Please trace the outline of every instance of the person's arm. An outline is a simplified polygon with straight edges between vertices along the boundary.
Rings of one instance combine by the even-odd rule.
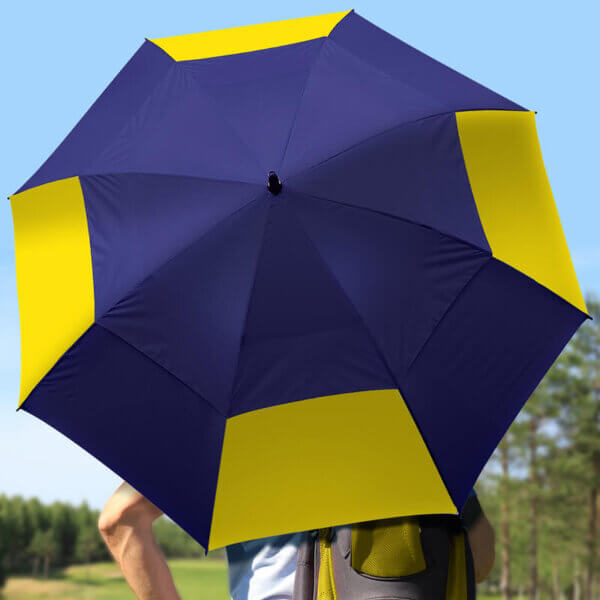
[[[493,527],[485,515],[479,502],[477,496],[473,493],[468,499],[466,504],[461,513],[462,518],[467,530],[468,539],[472,555],[476,582],[479,583],[485,580],[490,573],[493,567],[495,559],[495,535]]]
[[[139,600],[180,600],[164,556],[153,537],[152,522],[161,515],[162,511],[124,481],[109,499],[99,517],[98,528],[111,553],[120,567],[128,583]]]

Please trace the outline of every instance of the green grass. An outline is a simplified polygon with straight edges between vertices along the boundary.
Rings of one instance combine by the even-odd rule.
[[[49,579],[26,577],[9,577],[0,599],[7,600],[136,600],[121,574],[116,563],[95,563],[89,567],[75,566],[53,573]],[[229,600],[226,561],[208,558],[203,560],[197,559],[184,559],[170,560],[169,565],[179,592],[183,600]],[[480,594],[477,600],[500,600],[500,596],[484,596]]]
[[[74,566],[52,574],[49,579],[25,577],[9,577],[0,598],[4,600],[39,600],[43,599],[78,600],[136,600],[115,563],[96,563],[88,567],[82,566]],[[168,561],[179,592],[183,600],[225,600],[229,599],[227,580],[226,562],[222,560],[193,560],[180,559]]]

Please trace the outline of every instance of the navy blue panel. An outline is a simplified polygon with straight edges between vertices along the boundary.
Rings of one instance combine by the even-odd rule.
[[[223,414],[227,413],[229,401],[253,279],[270,199],[263,197],[243,208],[222,222],[155,271],[103,317],[99,323],[124,339],[168,370],[201,395]]]
[[[224,117],[256,155],[266,174],[269,170],[279,170],[281,161],[298,108],[309,72],[322,46],[324,38],[318,38],[310,41],[257,51],[182,63],[183,67],[193,72],[202,87],[221,107]]]
[[[456,506],[463,505],[478,475],[514,418],[565,345],[586,316],[554,294],[512,268],[492,258],[489,263],[475,276],[441,322],[413,364],[402,386],[405,399],[427,443]]]
[[[228,122],[219,103],[207,93],[193,73],[180,63],[174,63],[140,108],[117,135],[113,135],[110,144],[83,174],[138,172],[187,175],[262,183],[265,178],[264,168],[260,166],[255,153],[244,141]]]
[[[319,165],[285,181],[285,185],[290,189],[352,205],[383,212],[429,226],[439,231],[459,238],[489,251],[489,247],[482,228],[465,169],[456,124],[456,117],[452,114],[428,118],[405,124],[363,142]]]
[[[112,140],[138,109],[165,74],[175,63],[167,54],[151,42],[146,41],[87,112],[67,137],[40,168],[18,191],[39,185],[51,181],[79,174],[86,171],[93,161]]]
[[[91,245],[95,293],[95,315],[99,318],[138,283],[160,265],[229,215],[260,195],[262,187],[251,184],[198,179],[189,177],[132,174],[80,177],[85,201]]]
[[[403,378],[409,365],[456,297],[479,269],[489,260],[489,254],[427,228],[374,212],[300,195],[294,195],[291,205],[300,216],[321,255],[368,327],[398,381]]]
[[[410,86],[379,71],[327,38],[311,71],[285,157],[282,175],[287,177],[321,161],[365,138],[398,124],[442,112],[445,106]]]
[[[355,13],[351,13],[330,33],[330,39],[352,52],[379,70],[443,104],[446,111],[482,109],[525,110],[520,106],[442,64],[394,37]]]
[[[23,409],[49,424],[75,442],[115,472],[161,509],[206,548],[208,540],[225,424],[225,419],[192,391],[139,352],[96,324],[67,352],[22,405]]]
[[[288,205],[289,198],[285,191],[273,200],[259,261],[242,345],[238,371],[230,415],[278,404],[326,395],[364,390],[394,388],[393,381],[363,323],[320,257]]]

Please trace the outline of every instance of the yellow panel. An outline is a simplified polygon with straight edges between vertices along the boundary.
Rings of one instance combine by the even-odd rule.
[[[91,254],[86,215],[81,187],[77,176],[32,188],[11,197],[15,236],[15,249],[21,332],[21,384],[19,406],[43,377],[66,351],[94,321],[94,296]]]
[[[257,410],[228,419],[226,429],[209,544],[209,548],[218,548],[231,543],[272,535],[404,515],[457,512],[423,441],[398,390],[378,390],[321,397]]]
[[[176,61],[195,60],[218,56],[228,55],[259,50],[301,42],[321,37],[327,36],[343,17],[351,11],[344,11],[335,13],[266,23],[213,31],[155,39],[149,40],[160,47]]]
[[[522,272],[554,292],[585,313],[586,307],[575,273],[541,155],[533,112],[515,111],[485,111],[456,112],[459,136],[469,179],[482,224],[494,256]]]

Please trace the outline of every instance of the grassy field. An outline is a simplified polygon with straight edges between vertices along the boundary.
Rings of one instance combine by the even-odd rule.
[[[43,599],[80,600],[136,600],[115,563],[96,563],[88,567],[76,566],[54,573],[48,580],[28,577],[10,577],[0,595],[1,600],[39,600]],[[204,560],[189,560],[180,559],[168,561],[179,592],[184,600],[229,600],[226,564],[223,560],[208,559]],[[496,598],[478,596],[478,600],[500,600]]]
[[[53,574],[48,580],[25,577],[10,577],[0,595],[1,600],[39,600],[43,599],[80,600],[136,600],[115,563],[97,563],[88,567],[74,566]],[[221,560],[185,560],[181,559],[168,561],[178,589],[184,600],[225,600],[229,599],[227,579],[226,563]]]

